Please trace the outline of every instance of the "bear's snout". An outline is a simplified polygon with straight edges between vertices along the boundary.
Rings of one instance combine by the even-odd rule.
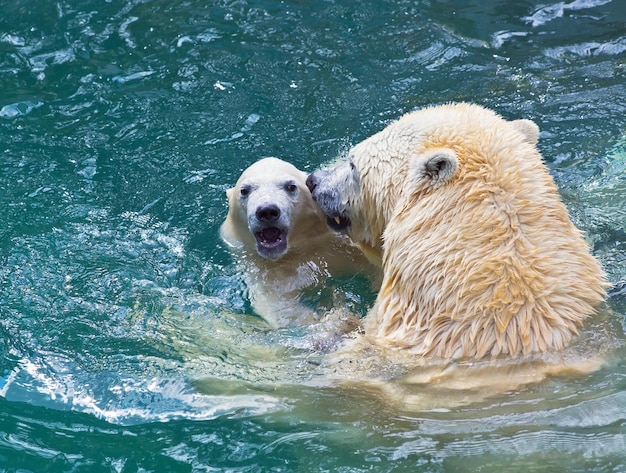
[[[318,179],[315,175],[314,172],[307,177],[306,181],[306,185],[310,192],[313,193],[314,189],[317,187],[318,183]]]
[[[258,220],[265,223],[270,223],[274,222],[280,218],[281,212],[280,208],[277,205],[271,204],[269,205],[261,206],[257,209],[255,214]]]

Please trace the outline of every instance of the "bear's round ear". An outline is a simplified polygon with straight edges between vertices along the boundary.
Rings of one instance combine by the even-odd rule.
[[[458,159],[455,153],[449,149],[441,148],[439,149],[431,150],[414,158],[409,165],[409,179],[417,185],[429,185],[433,187],[437,187],[449,181],[455,174],[458,168]]]
[[[229,202],[233,194],[234,190],[234,188],[230,188],[226,190],[226,195]]]
[[[530,144],[534,145],[538,142],[539,136],[539,129],[538,125],[531,120],[527,119],[518,119],[510,122],[513,127],[524,136],[526,142]]]

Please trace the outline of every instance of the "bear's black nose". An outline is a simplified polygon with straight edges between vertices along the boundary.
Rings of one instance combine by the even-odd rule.
[[[317,179],[314,174],[310,174],[307,178],[306,180],[306,184],[308,188],[311,193],[313,192],[317,185]]]
[[[279,218],[281,214],[280,208],[278,206],[271,204],[273,205],[268,205],[257,208],[256,213],[257,220],[269,223],[273,222]]]

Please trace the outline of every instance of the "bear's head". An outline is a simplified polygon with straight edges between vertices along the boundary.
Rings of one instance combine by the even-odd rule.
[[[346,233],[367,253],[380,256],[383,269],[383,284],[369,318],[376,338],[414,349],[418,354],[453,357],[527,353],[564,347],[605,294],[603,272],[570,219],[547,169],[535,147],[539,130],[531,121],[507,121],[491,111],[477,105],[451,104],[411,112],[351,149],[347,161],[331,169],[314,172],[306,180],[313,197],[326,215],[329,227]]]
[[[323,228],[323,216],[313,201],[305,183],[306,174],[289,163],[276,158],[264,158],[254,163],[243,172],[234,187],[227,190],[229,208],[227,217],[220,230],[222,238],[232,246],[249,249],[255,248],[259,256],[271,260],[277,260],[284,256],[291,247],[297,247],[299,243],[315,234],[315,229]]]

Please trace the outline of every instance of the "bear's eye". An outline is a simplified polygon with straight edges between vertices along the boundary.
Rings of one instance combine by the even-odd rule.
[[[294,194],[296,193],[298,189],[296,184],[292,183],[286,183],[284,187],[286,191],[290,194]]]
[[[248,186],[242,186],[240,189],[240,195],[243,197],[245,197],[249,195],[251,191],[251,188]]]

